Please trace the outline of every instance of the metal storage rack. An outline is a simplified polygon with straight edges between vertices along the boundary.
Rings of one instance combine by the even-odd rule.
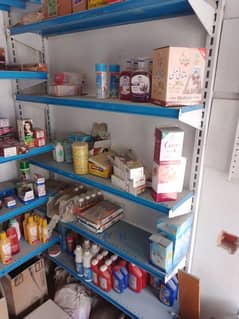
[[[10,28],[10,39],[14,45],[14,36],[29,33],[34,33],[42,36],[42,39],[59,35],[141,22],[194,14],[195,13],[207,32],[207,42],[208,56],[206,70],[204,98],[203,104],[191,107],[173,108],[157,107],[151,104],[139,105],[135,103],[108,100],[104,101],[99,101],[93,98],[55,98],[43,95],[28,95],[17,92],[16,101],[21,114],[21,102],[31,102],[37,104],[46,104],[46,121],[48,125],[48,131],[50,135],[50,125],[49,106],[80,108],[148,116],[165,117],[181,121],[195,128],[196,132],[193,154],[193,167],[191,177],[191,188],[193,192],[188,191],[183,192],[178,202],[171,204],[156,203],[146,195],[135,197],[117,188],[106,182],[92,176],[79,176],[73,173],[72,169],[69,165],[56,163],[47,157],[43,156],[31,160],[31,163],[68,178],[99,188],[104,191],[134,202],[140,205],[148,207],[172,217],[194,211],[194,226],[192,236],[192,248],[195,238],[195,227],[197,220],[198,204],[201,184],[203,159],[208,127],[218,50],[220,39],[224,6],[224,1],[184,0],[138,0],[136,5],[135,0],[128,0],[110,6],[90,10],[63,17],[59,17],[25,26],[18,26]],[[78,224],[72,223],[62,225],[62,231],[63,239],[66,229],[71,229],[92,240],[129,261],[134,262],[152,274],[156,275],[168,280],[177,270],[173,270],[171,274],[166,274],[148,263],[146,252],[146,242],[147,233],[125,222],[121,222],[100,235],[93,234]],[[63,267],[76,278],[122,310],[132,318],[170,318],[175,309],[167,309],[158,303],[154,296],[147,289],[140,295],[135,295],[129,292],[121,296],[113,292],[105,293],[93,284],[85,282],[74,270],[73,259],[64,252],[59,257],[51,258],[55,263]],[[131,228],[131,238],[122,238],[121,228]],[[190,272],[192,249],[187,262],[187,267]],[[134,238],[139,238],[135,247],[130,242]],[[45,48],[43,39],[43,56],[45,60]],[[114,236],[106,236],[113,230]]]

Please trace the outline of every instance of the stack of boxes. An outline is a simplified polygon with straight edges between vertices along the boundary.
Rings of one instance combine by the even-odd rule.
[[[167,127],[163,128],[155,128],[155,135],[154,158],[152,174],[152,196],[156,202],[172,201],[177,199],[177,193],[182,191],[186,165],[186,158],[182,157],[182,153],[184,136],[184,132],[180,128],[176,127]]]
[[[123,157],[119,156],[115,156],[114,161],[113,171],[113,175],[111,176],[111,180],[112,184],[134,195],[138,195],[144,192],[145,190],[146,181],[144,169],[143,165],[138,161],[130,160],[128,160]]]

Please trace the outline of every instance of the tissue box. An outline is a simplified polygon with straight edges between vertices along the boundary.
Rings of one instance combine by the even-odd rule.
[[[174,243],[163,234],[161,233],[157,233],[159,234],[153,234],[149,237],[150,245],[150,259],[151,263],[160,268],[161,268],[167,272],[169,272],[172,268],[173,245],[173,244]]]
[[[176,217],[172,219],[168,219],[167,217],[163,217],[158,220],[157,224],[157,228],[160,233],[162,233],[170,239],[173,243],[173,265],[175,266],[186,256],[188,249],[190,241],[191,230],[192,224],[192,215],[190,214],[188,215],[187,215]]]
[[[152,87],[151,98],[154,103],[167,106],[190,105],[198,104],[202,103],[205,65],[206,59],[206,48],[194,48],[172,47],[162,47],[154,50],[153,55]]]
[[[160,162],[165,161],[179,160],[180,159],[182,155],[184,136],[184,131],[177,127],[165,127],[163,128],[156,128],[155,131],[155,135],[154,156],[154,161],[159,164]]]

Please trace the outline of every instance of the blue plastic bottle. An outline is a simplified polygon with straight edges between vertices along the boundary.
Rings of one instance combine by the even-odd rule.
[[[128,285],[129,275],[128,271],[126,267],[126,263],[125,261],[121,261],[119,264],[120,268],[120,270],[124,278],[124,289],[128,288]]]
[[[107,69],[107,65],[105,64],[96,64],[96,98],[103,99],[109,98],[108,97],[108,88]]]
[[[120,270],[120,266],[115,266],[113,269],[113,288],[116,292],[121,293],[125,292],[124,291],[124,277]]]
[[[110,97],[113,98],[119,98],[119,87],[120,69],[120,65],[116,64],[110,64],[109,70],[110,72]]]

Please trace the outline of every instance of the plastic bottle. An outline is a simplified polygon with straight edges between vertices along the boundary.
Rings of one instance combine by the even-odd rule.
[[[109,292],[112,288],[112,280],[110,272],[108,270],[106,265],[102,265],[100,268],[99,273],[99,285],[101,289],[107,292]]]
[[[98,286],[99,286],[99,270],[98,265],[99,267],[99,262],[95,257],[91,262],[92,278],[94,284]]]
[[[41,223],[41,237],[42,235],[41,239],[42,243],[47,243],[49,238],[48,237],[48,226],[47,219],[43,219]]]
[[[86,251],[90,251],[91,245],[90,240],[85,239],[82,246],[83,248],[84,253]]]
[[[138,69],[132,73],[131,82],[131,100],[137,102],[149,102],[150,100],[151,84],[151,75],[149,71],[149,59],[147,58],[139,58],[138,61]]]
[[[120,65],[116,64],[110,64],[109,70],[110,72],[110,97],[113,98],[119,98],[119,85],[120,69]]]
[[[103,195],[101,191],[97,191],[97,195],[96,193],[97,197],[98,202],[99,201],[104,199]]]
[[[20,162],[20,169],[19,167],[20,175],[20,180],[23,181],[30,180],[31,178],[30,173],[30,169],[29,162],[25,161],[21,161],[23,162]]]
[[[105,64],[96,64],[95,68],[96,70],[96,98],[103,99],[109,98],[108,97],[108,86],[107,69],[107,65]]]
[[[125,68],[120,74],[120,99],[125,100],[131,100],[131,79],[133,68],[132,63],[133,63],[132,59],[128,59],[126,62],[126,64]]]
[[[103,250],[101,254],[103,255],[104,260],[106,260],[106,259],[109,254],[110,253],[106,250]]]
[[[98,245],[94,243],[91,245],[91,246],[90,250],[91,254],[93,257],[97,255],[100,249]]]
[[[85,280],[90,282],[91,280],[92,282],[92,278],[91,261],[92,257],[90,251],[88,250],[86,250],[83,255],[83,260],[84,276]]]
[[[81,246],[79,245],[77,245],[74,251],[75,257],[75,265],[77,274],[81,277],[83,277],[84,273],[83,262],[83,250]]]
[[[124,278],[124,288],[125,290],[128,286],[129,278],[129,273],[126,266],[127,265],[126,261],[122,260],[119,264],[120,270]]]
[[[109,258],[112,260],[112,265],[115,266],[117,262],[118,258],[118,256],[117,255],[113,255]]]
[[[124,277],[120,270],[120,266],[115,266],[113,269],[113,288],[116,292],[120,293],[124,293],[123,292],[125,288],[124,279]]]
[[[55,158],[56,162],[64,162],[64,150],[63,146],[61,142],[57,142],[55,146]]]
[[[98,254],[96,257],[96,258],[99,262],[99,266],[103,265],[104,261],[104,258],[102,254]]]
[[[20,226],[18,222],[18,221],[14,218],[10,220],[9,225],[10,227],[14,227],[15,228],[17,233],[18,238],[19,242],[21,238]]]
[[[135,265],[131,263],[129,265],[129,288],[134,291],[138,293],[140,293],[142,289],[143,284],[142,281],[143,281],[142,276],[143,278],[140,268]]]
[[[1,262],[4,264],[10,264],[12,261],[11,244],[9,239],[7,238],[6,233],[4,231],[0,233],[0,252]]]
[[[24,218],[23,225],[24,239],[27,240],[27,227],[28,219],[30,215],[30,213],[25,213]]]
[[[27,228],[27,238],[30,245],[33,245],[37,243],[38,242],[37,231],[37,225],[34,221],[32,216],[31,215],[28,219]]]
[[[105,260],[105,264],[107,267],[107,268],[111,275],[112,275],[112,261],[109,257],[109,259]]]
[[[16,254],[20,251],[20,247],[18,238],[17,233],[15,227],[10,227],[9,229],[8,227],[6,234],[7,232],[7,236],[10,241],[11,247],[11,251],[12,255]]]

